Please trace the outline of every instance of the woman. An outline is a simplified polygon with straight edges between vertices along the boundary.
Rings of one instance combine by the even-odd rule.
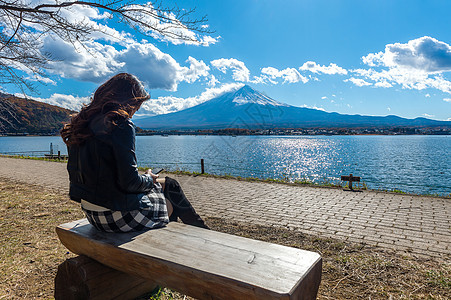
[[[204,228],[208,228],[189,203],[177,181],[168,177],[161,179],[149,170],[143,175],[138,174],[135,152],[135,128],[130,119],[141,106],[144,101],[150,98],[140,82],[135,76],[126,73],[122,73],[113,77],[99,87],[95,92],[90,103],[82,108],[61,131],[61,135],[68,148],[69,159],[67,166],[70,182],[69,192],[71,199],[81,203],[82,208],[89,222],[99,230],[110,232],[126,232],[161,227],[171,221],[176,221],[178,217],[185,223]]]

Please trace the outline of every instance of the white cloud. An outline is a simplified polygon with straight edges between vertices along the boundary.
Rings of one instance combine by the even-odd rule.
[[[228,83],[230,84],[225,84],[219,87],[206,89],[201,95],[193,97],[183,98],[176,97],[170,96],[166,96],[160,97],[156,99],[150,99],[143,104],[141,108],[137,113],[137,116],[141,116],[146,115],[150,116],[153,115],[164,114],[174,112],[188,108],[202,103],[206,101],[210,100],[223,94],[240,88],[244,85],[241,83]]]
[[[45,41],[43,49],[57,60],[50,63],[50,72],[65,78],[71,78],[82,81],[87,81],[97,83],[103,82],[111,76],[120,72],[128,72],[134,74],[144,82],[148,88],[152,89],[157,88],[175,91],[180,82],[185,82],[192,83],[202,78],[216,84],[217,82],[208,77],[210,68],[201,60],[200,61],[190,56],[187,60],[189,67],[180,66],[178,62],[168,54],[163,52],[153,45],[144,41],[140,43],[135,42],[131,43],[119,50],[112,46],[99,43],[93,41],[86,43],[86,47],[77,46],[76,48],[56,37],[47,37]]]
[[[194,58],[190,56],[189,57],[187,61],[187,62],[191,63],[189,68],[184,67],[180,73],[180,75],[184,78],[181,80],[191,83],[195,82],[200,77],[208,77],[210,68],[201,60],[202,61],[199,61]]]
[[[425,36],[420,38],[412,40],[405,44],[399,43],[385,45],[385,52],[371,53],[366,56],[362,57],[362,62],[373,68],[351,70],[354,76],[360,76],[367,80],[371,80],[375,87],[382,87],[387,88],[399,84],[402,88],[422,90],[428,88],[433,88],[451,94],[451,82],[444,77],[443,73],[451,71],[451,46],[428,36]]]
[[[169,96],[165,96],[154,99],[150,99],[143,104],[141,108],[137,113],[136,116],[141,116],[146,115],[148,116],[173,112],[185,109],[197,105],[231,91],[237,90],[244,85],[241,83],[228,83],[230,84],[225,84],[219,87],[206,89],[203,93],[198,96],[183,98]],[[76,111],[81,109],[83,104],[87,104],[91,101],[89,97],[80,97],[55,93],[48,98],[32,98],[34,100],[65,108]],[[24,95],[16,95],[22,97]]]
[[[380,81],[382,82],[377,82],[374,84],[376,87],[389,88],[393,86],[393,85],[389,83],[386,81]]]
[[[429,114],[425,113],[421,116],[423,116],[427,118],[433,118],[434,116],[435,115],[431,115]]]
[[[443,101],[451,103],[451,98],[444,98]]]
[[[302,75],[294,68],[288,68],[281,70],[271,67],[266,67],[261,70],[262,75],[258,78],[254,76],[254,83],[263,83],[267,81],[271,83],[276,84],[277,83],[276,79],[281,78],[283,79],[283,83],[296,83],[300,81],[306,83],[310,80]]]
[[[431,97],[429,93],[427,94],[425,94],[426,99],[427,98],[430,98]]]
[[[162,52],[152,44],[144,43],[139,44],[137,43],[131,45],[119,52],[116,59],[124,64],[122,67],[117,69],[115,73],[122,71],[131,73],[135,75],[146,84],[148,88],[152,89],[157,88],[175,91],[179,82],[183,80],[181,73],[186,73],[188,69],[183,69],[170,55]],[[193,80],[191,76],[189,80]]]
[[[312,61],[306,61],[299,69],[299,70],[304,71],[309,71],[316,74],[324,73],[325,74],[332,75],[336,74],[345,75],[348,73],[346,69],[344,69],[333,63],[330,63],[328,67],[324,65],[322,66]]]
[[[383,53],[381,52],[377,52],[379,53],[371,53],[361,58],[364,64],[365,64],[371,67],[374,67],[379,65],[382,64],[383,60]]]
[[[201,35],[192,30],[190,30],[185,26],[181,25],[181,23],[176,17],[173,12],[163,12],[163,18],[167,21],[163,22],[151,15],[157,15],[158,13],[154,12],[154,9],[150,2],[148,2],[149,7],[147,10],[151,13],[144,18],[140,18],[140,20],[156,29],[167,33],[166,35],[162,35],[157,31],[148,31],[149,34],[156,39],[163,41],[169,42],[175,45],[185,44],[190,45],[197,45],[208,46],[216,43],[220,38],[220,36],[214,37],[207,35]],[[207,29],[208,25],[206,24],[200,25],[201,29]],[[140,27],[143,31],[147,28]],[[184,39],[176,38],[178,37],[184,37]]]
[[[223,58],[211,61],[212,66],[216,68],[223,73],[226,74],[227,70],[230,69],[232,70],[232,76],[235,81],[246,82],[250,81],[249,80],[250,72],[243,62],[240,61],[236,59],[232,58],[228,59]]]
[[[262,76],[254,76],[253,80],[249,81],[255,84],[266,84],[268,82],[272,84],[277,84],[277,81],[273,80],[269,77],[265,75],[260,75]]]
[[[390,113],[391,109],[390,106],[389,108],[388,106],[387,109]]]
[[[422,90],[428,88],[433,88],[447,93],[451,93],[451,82],[447,80],[441,75],[437,74],[432,76],[423,72],[410,72],[397,68],[391,68],[387,70],[382,70],[378,71],[371,68],[369,69],[357,69],[350,71],[356,76],[360,76],[366,79],[373,81],[375,86],[380,87],[389,87],[395,85],[399,85],[403,88],[408,89],[413,89]]]
[[[124,44],[132,40],[132,36],[129,34],[124,32],[120,32],[113,28],[106,25],[105,21],[111,17],[110,13],[106,12],[100,13],[99,9],[85,5],[74,5],[61,8],[54,8],[54,10],[58,10],[61,17],[76,26],[82,24],[82,25],[96,30],[85,34],[85,38],[95,40],[100,40],[109,41],[115,43]],[[40,23],[31,23],[24,21],[23,23],[29,27],[34,29],[33,33],[36,37],[38,39],[43,36],[48,36],[48,34],[41,34],[43,28]],[[41,1],[31,0],[32,5],[47,4],[53,4],[58,3],[58,1],[52,0],[47,0]],[[53,9],[51,8],[47,8],[48,11]]]
[[[437,89],[446,93],[447,93],[451,94],[451,82],[447,80],[442,76],[444,75],[439,75],[432,77],[428,77],[426,81],[425,79],[424,85],[427,87],[429,87]]]
[[[351,77],[351,78],[344,80],[344,82],[351,82],[355,85],[360,87],[364,86],[368,86],[372,85],[372,84],[362,79],[358,78]]]
[[[88,104],[90,101],[90,97],[78,97],[71,95],[67,95],[55,93],[48,98],[37,98],[35,97],[31,99],[42,102],[61,107],[71,110],[75,111],[79,111],[82,107],[83,104]]]
[[[83,45],[76,40],[73,44],[65,42],[59,37],[49,33],[42,34],[43,27],[38,23],[23,23],[31,28],[29,35],[34,36],[43,54],[49,55],[55,60],[48,63],[45,71],[52,74],[81,81],[100,83],[116,73],[124,71],[136,74],[151,88],[158,88],[170,90],[176,90],[179,83],[185,81],[190,83],[203,78],[211,84],[216,84],[218,80],[212,80],[208,73],[209,67],[202,61],[189,57],[187,61],[188,67],[182,66],[169,55],[163,52],[145,40],[138,42],[131,34],[119,31],[108,26],[109,12],[102,13],[99,9],[81,5],[73,5],[59,10],[63,17],[74,24],[82,24],[98,30],[80,37],[84,40]],[[170,26],[165,28],[169,34],[177,32],[192,40],[197,39],[201,45],[207,46],[217,42],[219,37],[215,38],[207,35],[200,35],[182,26],[175,28]],[[14,64],[14,68],[22,70],[28,74],[27,80],[40,80],[41,82],[55,84],[50,78],[33,76],[28,69],[19,64]],[[192,41],[186,41],[169,37],[163,37],[150,31],[149,34],[160,40],[164,40],[176,44],[197,44]],[[55,3],[55,0],[32,0],[33,5],[48,3]],[[165,15],[176,23],[178,22],[174,15],[169,13]],[[156,27],[161,28],[166,25],[156,22]],[[6,20],[0,17],[0,25]],[[207,25],[201,28],[208,29]]]
[[[23,79],[33,81],[38,81],[43,83],[48,84],[56,85],[56,82],[53,80],[47,77],[44,77],[38,74],[31,74]]]
[[[320,98],[324,100],[328,98],[327,96],[324,96]]]
[[[72,44],[65,42],[58,37],[48,36],[44,39],[42,50],[52,56],[54,60],[49,63],[48,72],[59,75],[65,78],[71,78],[83,81],[87,81],[99,83],[114,73],[115,71],[124,66],[124,62],[117,61],[118,52],[113,46],[105,45],[93,41],[87,42],[83,48],[80,44],[75,44],[75,49]]]
[[[309,106],[305,104],[300,106],[298,107],[300,107],[312,109],[323,111],[325,111],[325,109],[321,107],[317,107],[316,105],[314,106]]]
[[[372,53],[362,58],[363,62],[371,66],[377,66],[381,65],[386,67],[412,70],[429,73],[433,73],[451,71],[451,46],[434,38],[427,36],[425,36],[420,38],[412,40],[405,44],[400,43],[390,44],[386,45],[384,52]]]
[[[162,22],[159,18],[153,17],[158,14],[150,2],[147,2],[148,8],[138,8],[136,5],[137,11],[142,11],[146,10],[150,13],[146,16],[140,15],[129,12],[126,14],[150,25],[154,28],[167,33],[164,36],[153,30],[146,31],[149,35],[158,40],[165,41],[176,45],[183,44],[208,46],[217,42],[221,37],[213,37],[207,34],[199,34],[183,25],[181,23],[172,12],[163,12],[162,16],[166,22]],[[91,37],[120,43],[126,37],[131,37],[125,33],[120,33],[116,30],[100,22],[107,19],[111,16],[108,12],[101,13],[97,8],[81,5],[74,5],[60,9],[61,15],[74,24],[80,23],[88,25],[94,28],[101,29],[101,32],[95,32]],[[44,1],[31,1],[34,3],[55,3],[55,0],[46,0]],[[131,26],[135,26],[145,32],[145,28],[136,23],[131,22]],[[199,28],[204,29],[208,29],[208,24],[204,24]],[[176,38],[178,37],[184,37],[184,39]],[[129,8],[134,9],[133,5]],[[34,27],[39,29],[38,25]]]
[[[219,82],[214,75],[210,75],[208,80],[207,85],[211,87],[215,87]]]

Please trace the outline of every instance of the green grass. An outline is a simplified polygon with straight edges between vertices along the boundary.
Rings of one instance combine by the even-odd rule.
[[[389,192],[400,194],[408,194],[408,193],[398,189],[393,189]]]
[[[451,267],[449,260],[430,257],[421,257],[375,247],[361,243],[357,244],[333,238],[309,235],[296,230],[273,226],[264,226],[206,215],[206,221],[212,230],[320,253],[323,259],[322,280],[318,296],[318,300],[336,299],[451,299]],[[67,194],[49,190],[41,186],[26,185],[12,181],[0,180],[0,299],[52,299],[55,275],[58,265],[68,258],[75,257],[59,241],[55,232],[55,225],[85,217],[78,204],[68,199]],[[193,299],[165,288],[159,288],[142,299],[176,300]]]
[[[64,159],[51,159],[43,157],[26,156],[22,155],[6,155],[0,154],[0,157],[5,157],[9,158],[22,159],[39,160],[44,161],[61,162],[65,163],[68,161]]]
[[[428,282],[430,286],[435,287],[447,289],[451,291],[451,279],[450,274],[446,274],[445,271],[447,270],[431,270],[427,271],[426,276],[428,278]]]

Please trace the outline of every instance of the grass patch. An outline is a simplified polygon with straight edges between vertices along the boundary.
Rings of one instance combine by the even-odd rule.
[[[394,189],[389,192],[400,194],[408,194],[408,193],[398,189]]]
[[[207,217],[206,222],[213,230],[303,249],[318,252],[323,256],[323,277],[317,299],[451,299],[451,263],[431,259],[410,256],[405,256],[389,251],[361,244],[348,243],[341,240],[308,235],[283,228],[267,226],[259,226],[248,223],[237,223],[214,217]],[[20,184],[10,181],[0,180],[0,298],[39,298],[48,299],[53,297],[54,279],[58,265],[68,258],[73,257],[58,240],[54,229],[56,225],[84,217],[77,204],[69,200],[67,195],[40,187]],[[191,299],[176,292],[163,288],[140,299]]]
[[[24,299],[35,298],[44,298],[48,299],[53,297],[53,280],[56,274],[56,267],[68,257],[73,257],[58,240],[55,231],[55,225],[79,218],[83,216],[81,211],[75,203],[71,203],[65,195],[57,194],[41,187],[19,184],[10,181],[0,180],[0,299],[7,298],[20,298]]]
[[[237,235],[317,252],[323,256],[323,267],[322,280],[317,299],[451,299],[451,266],[450,262],[439,261],[433,258],[420,258],[412,256],[406,256],[395,252],[366,245],[347,242],[336,239],[324,238],[308,235],[283,228],[231,222],[216,218],[208,218],[207,223],[212,229]]]
[[[0,157],[12,158],[21,159],[38,160],[56,162],[60,162],[67,163],[67,159],[52,159],[44,157],[27,156],[23,155],[10,155],[0,154]]]

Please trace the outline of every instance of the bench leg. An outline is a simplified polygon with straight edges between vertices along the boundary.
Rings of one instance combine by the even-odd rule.
[[[79,256],[67,260],[58,266],[58,270],[55,279],[55,291],[54,295],[56,300],[62,299],[66,300],[85,299],[133,299],[151,291],[156,288],[156,284],[147,280],[142,279],[116,270],[99,263],[85,256]]]

